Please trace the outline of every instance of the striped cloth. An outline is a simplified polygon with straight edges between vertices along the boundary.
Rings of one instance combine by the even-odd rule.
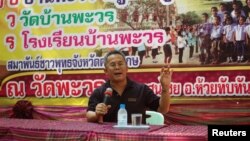
[[[179,125],[161,126],[151,126],[150,129],[117,129],[113,128],[114,123],[108,123],[100,124],[84,122],[76,121],[66,121],[44,120],[34,120],[16,119],[12,119],[0,118],[0,140],[3,141],[7,140],[18,141],[55,141],[136,141],[140,140],[147,141],[162,141],[174,139],[181,139],[182,141],[189,140],[196,140],[203,141],[207,140],[207,126],[183,126]]]

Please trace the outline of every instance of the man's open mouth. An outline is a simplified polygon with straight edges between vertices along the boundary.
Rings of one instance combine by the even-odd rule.
[[[115,76],[120,75],[123,73],[114,73],[114,75],[117,75]]]

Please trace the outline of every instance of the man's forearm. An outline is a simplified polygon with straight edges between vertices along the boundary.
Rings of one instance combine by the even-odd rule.
[[[98,121],[98,117],[100,117],[96,114],[97,113],[93,111],[89,111],[86,113],[87,121],[90,122],[97,122]]]
[[[166,88],[162,90],[161,97],[159,103],[160,101],[158,111],[159,112],[163,114],[167,113],[169,111],[170,103],[170,97],[169,88]]]

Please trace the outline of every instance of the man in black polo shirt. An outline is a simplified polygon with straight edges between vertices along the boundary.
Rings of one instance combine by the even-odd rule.
[[[148,109],[160,112],[164,114],[168,112],[170,104],[170,99],[169,88],[171,80],[172,72],[169,71],[169,69],[162,68],[160,75],[160,82],[162,86],[162,90],[161,97],[156,96],[152,90],[146,85],[135,82],[127,78],[127,74],[128,68],[125,60],[125,56],[121,52],[117,51],[111,51],[106,55],[104,59],[105,67],[104,72],[109,78],[109,80],[99,88],[95,89],[89,100],[87,112],[86,117],[89,122],[98,122],[99,117],[103,116],[104,122],[117,122],[117,114],[119,109],[119,105],[123,102],[126,106],[126,109],[128,113],[128,123],[131,123],[131,117],[130,119],[132,113],[143,113],[143,123],[145,123],[145,113],[146,109]],[[104,93],[108,87],[113,89],[113,93],[109,100],[109,105],[102,103],[104,98]]]

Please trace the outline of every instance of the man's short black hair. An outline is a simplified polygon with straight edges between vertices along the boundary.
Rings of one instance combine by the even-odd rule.
[[[218,11],[218,8],[216,7],[211,7],[211,11],[212,10]]]
[[[229,21],[233,22],[233,18],[230,16],[228,17],[224,20]]]
[[[218,19],[218,21],[222,21],[221,20],[220,16],[219,17],[218,15],[214,17]]]
[[[121,55],[125,62],[126,62],[126,60],[125,56],[122,52],[115,50],[108,52],[104,58],[104,64],[105,68],[108,60],[108,57],[112,55],[117,55],[115,54],[120,55]]]
[[[165,31],[170,31],[171,30],[170,27],[165,27]]]
[[[221,2],[219,5],[221,6],[225,6],[226,8],[226,3]]]
[[[230,16],[230,13],[228,11],[224,11],[223,14],[226,14]]]
[[[242,18],[244,22],[246,21],[246,17],[242,15],[239,17]]]
[[[202,13],[202,15],[206,17],[207,18],[208,18],[208,14],[206,13]]]

